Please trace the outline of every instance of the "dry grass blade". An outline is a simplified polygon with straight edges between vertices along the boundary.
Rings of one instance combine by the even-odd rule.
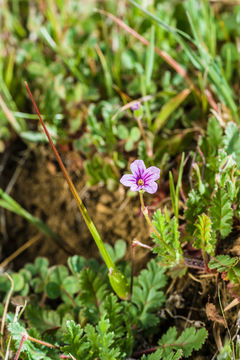
[[[24,244],[14,252],[1,263],[0,264],[0,269],[2,268],[4,269],[7,265],[24,251],[36,242],[41,238],[41,234],[37,234],[37,235],[33,237]]]
[[[5,274],[9,279],[11,283],[11,287],[8,294],[2,318],[1,327],[1,350],[3,354],[3,340],[4,330],[6,318],[7,313],[8,309],[8,308],[13,291],[14,287],[14,284],[12,279],[8,273],[5,273]]]

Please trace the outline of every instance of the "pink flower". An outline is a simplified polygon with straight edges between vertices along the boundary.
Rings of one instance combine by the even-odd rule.
[[[123,175],[120,181],[124,186],[129,186],[131,191],[138,191],[143,190],[147,192],[152,194],[156,192],[158,186],[156,182],[155,181],[159,179],[160,175],[160,169],[154,166],[150,166],[147,170],[143,160],[135,160],[130,166],[132,173],[133,174],[129,174]]]

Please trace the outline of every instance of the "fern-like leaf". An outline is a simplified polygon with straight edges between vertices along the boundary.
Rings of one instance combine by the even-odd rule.
[[[231,206],[231,202],[229,200],[228,195],[224,189],[219,187],[213,199],[213,204],[211,208],[210,209],[210,218],[211,216],[213,230],[220,233],[221,237],[224,238],[230,233],[232,228],[233,214],[233,210]]]
[[[240,157],[240,133],[238,127],[235,123],[231,122],[229,122],[226,128],[225,134],[223,142],[224,142],[225,148],[228,154],[232,154],[234,159],[236,160],[239,165]]]
[[[186,209],[184,214],[187,221],[186,230],[191,234],[194,232],[195,228],[195,223],[199,215],[205,211],[205,207],[203,199],[203,197],[194,189],[189,193],[188,198],[186,204]]]
[[[195,232],[194,233],[194,237],[196,237],[194,244],[195,247],[201,249],[205,252],[205,251],[210,255],[214,255],[215,245],[216,240],[215,236],[212,236],[212,223],[210,219],[207,215],[203,213],[203,214],[199,215],[197,223],[195,224],[196,228]]]
[[[59,359],[59,354],[55,351],[57,350],[53,349],[44,348],[26,339],[23,344],[21,350],[21,356],[20,354],[21,359],[25,358],[29,360],[54,360]],[[22,334],[26,333],[26,329],[21,325],[17,322],[13,322],[8,325],[8,329],[15,343],[15,347],[18,349],[22,338]],[[39,348],[41,347],[42,349]]]
[[[86,360],[90,359],[89,352],[90,345],[89,344],[86,338],[86,336],[83,336],[83,330],[79,324],[77,324],[72,320],[67,322],[66,327],[66,332],[63,336],[63,341],[64,341],[66,345],[61,348],[62,349],[60,350],[69,355],[71,354],[73,356],[77,359],[83,358]]]
[[[166,298],[163,291],[159,290],[165,286],[167,279],[163,269],[152,259],[148,264],[148,268],[141,271],[141,272],[137,279],[135,279],[133,290],[132,302],[136,307],[132,308],[135,318],[142,323],[143,327],[146,328],[157,325],[159,320],[156,312],[161,306],[164,302]]]
[[[159,234],[160,239],[154,232],[151,236],[156,244],[157,245],[154,249],[154,252],[157,253],[160,258],[160,260],[167,264],[167,262],[170,266],[172,262],[175,265],[179,263],[179,261],[182,256],[182,252],[181,245],[179,240],[180,236],[178,229],[178,225],[175,217],[170,220],[166,215],[162,213],[159,208],[153,215],[153,224]],[[169,250],[163,243],[164,242],[173,250],[174,256],[170,253],[169,255]],[[163,241],[161,242],[160,237]]]
[[[210,269],[215,269],[219,272],[227,271],[237,265],[239,261],[239,259],[238,257],[234,257],[232,258],[228,255],[220,255],[210,260],[209,264],[208,264]]]
[[[159,341],[159,345],[162,350],[163,348],[164,356],[164,360],[170,354],[172,350],[182,350],[184,357],[189,357],[194,350],[199,350],[204,343],[207,337],[207,332],[205,328],[197,330],[193,327],[188,328],[184,331],[182,333],[178,338],[177,335],[177,331],[175,327],[171,327],[162,337]]]
[[[214,117],[211,117],[208,122],[207,133],[207,137],[208,143],[212,150],[211,155],[214,156],[216,155],[219,147],[222,146],[223,140],[223,132],[218,120]]]
[[[86,268],[81,271],[80,276],[80,285],[81,293],[79,296],[79,302],[83,309],[83,316],[87,317],[88,321],[95,323],[98,321],[100,313],[100,305],[104,300],[106,296],[110,291],[107,289],[107,285],[106,281],[97,274],[90,268]]]
[[[177,360],[181,359],[183,352],[182,354],[182,350],[172,351],[166,356],[164,356],[164,353],[162,349],[158,349],[158,350],[154,352],[154,353],[147,356],[144,355],[141,359],[142,360]]]
[[[91,351],[92,359],[99,358],[102,360],[120,360],[120,353],[119,348],[115,346],[115,341],[114,332],[110,330],[110,324],[109,320],[105,318],[105,315],[103,315],[100,320],[95,330],[92,325],[88,324],[85,328],[86,335],[91,346]]]
[[[122,349],[129,355],[130,355],[132,348],[133,339],[130,322],[129,316],[129,312],[127,308],[127,304],[123,303],[118,301],[117,297],[112,293],[107,296],[105,301],[101,309],[101,314],[108,314],[105,316],[109,319],[110,325],[109,330],[114,332],[115,338],[115,345]]]

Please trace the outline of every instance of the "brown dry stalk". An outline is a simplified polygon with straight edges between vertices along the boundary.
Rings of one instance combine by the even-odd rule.
[[[29,247],[39,240],[41,238],[41,234],[37,234],[29,240],[14,252],[1,263],[0,264],[0,269],[3,268],[4,268],[13,260],[24,251]]]
[[[0,342],[1,348],[2,354],[4,350],[3,347],[3,339],[5,323],[7,314],[8,308],[10,301],[14,288],[14,284],[12,279],[8,273],[5,273],[5,274],[9,279],[11,283],[11,287],[9,291],[5,305],[3,314],[1,324],[1,338]]]

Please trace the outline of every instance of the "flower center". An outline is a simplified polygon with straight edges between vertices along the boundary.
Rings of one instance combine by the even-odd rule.
[[[138,185],[140,186],[144,185],[144,181],[141,179],[138,180]]]

